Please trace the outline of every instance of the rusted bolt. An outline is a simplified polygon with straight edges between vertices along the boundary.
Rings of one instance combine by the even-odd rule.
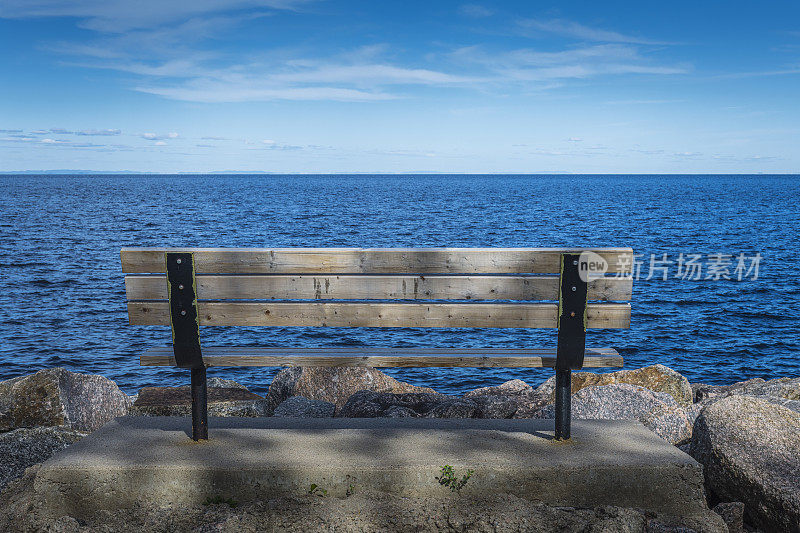
[[[571,317],[575,317],[575,313],[573,310],[570,314]]]

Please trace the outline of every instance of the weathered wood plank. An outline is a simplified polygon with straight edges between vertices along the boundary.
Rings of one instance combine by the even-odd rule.
[[[558,300],[558,276],[467,276],[433,275],[424,276],[376,275],[197,275],[198,298],[213,300],[238,299],[275,299],[279,300],[300,299],[352,299],[361,300],[384,299],[436,300],[441,299],[464,300]],[[165,274],[125,276],[127,296],[129,300],[160,300],[168,298]],[[632,278],[608,277],[590,280],[588,300],[613,301],[631,300]]]
[[[439,248],[405,249],[358,249],[352,248],[290,249],[132,248],[123,248],[120,253],[124,273],[164,273],[164,253],[168,251],[194,252],[197,273],[257,273],[290,274],[339,273],[343,274],[378,273],[392,274],[396,273],[445,274],[558,273],[559,261],[561,253],[579,253],[586,250],[595,251],[609,263],[609,273],[629,272],[632,261],[632,250],[628,248],[563,249],[551,248]]]
[[[378,367],[487,367],[498,368],[527,367],[554,367],[556,358],[556,348],[542,348],[513,350],[497,349],[450,349],[360,348],[357,352],[339,351],[348,349],[326,348],[307,349],[244,347],[212,347],[203,349],[206,366],[265,366]],[[591,348],[586,350],[584,368],[623,367],[623,360],[614,349],[597,349]],[[141,366],[175,366],[171,347],[159,347],[147,351],[140,359]]]
[[[212,346],[203,348],[203,354],[210,356],[312,356],[319,355],[372,356],[434,356],[441,355],[460,356],[495,355],[540,356],[547,357],[556,355],[557,351],[556,347],[538,347],[522,348],[518,347],[496,348],[480,347],[476,348],[406,347],[385,347],[363,346],[309,347],[275,347],[253,346]],[[584,356],[618,356],[618,352],[613,348],[586,348]],[[151,347],[143,355],[152,356],[170,356],[174,353],[171,345]]]
[[[392,327],[509,328],[553,328],[557,326],[557,304],[543,303],[404,303],[316,302],[211,302],[198,302],[199,321],[202,326],[264,326]],[[587,328],[630,328],[630,304],[589,304],[587,308]],[[169,325],[169,307],[167,302],[150,302],[132,301],[127,303],[130,323],[136,325]]]

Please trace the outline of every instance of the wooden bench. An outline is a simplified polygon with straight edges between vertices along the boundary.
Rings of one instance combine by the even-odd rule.
[[[585,348],[585,328],[629,328],[632,281],[629,275],[633,256],[630,248],[582,249],[457,249],[204,249],[125,248],[121,250],[130,324],[172,326],[173,345],[148,349],[139,361],[146,366],[174,366],[191,369],[193,439],[207,439],[206,366],[498,367],[554,367],[556,371],[555,438],[569,439],[571,370],[587,367],[622,367],[623,360],[613,348]],[[215,347],[199,345],[199,326],[513,328],[558,328],[557,345],[551,348],[405,348]],[[604,261],[608,275],[600,275]],[[589,278],[585,272],[596,269]]]

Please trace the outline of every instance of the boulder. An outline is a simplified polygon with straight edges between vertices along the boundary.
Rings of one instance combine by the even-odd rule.
[[[744,504],[741,502],[724,502],[716,505],[712,510],[719,515],[720,515],[727,526],[730,533],[745,533],[744,522]]]
[[[277,417],[316,418],[334,417],[335,405],[329,402],[317,400],[313,400],[300,396],[294,396],[281,403],[275,410],[273,415]]]
[[[495,386],[484,387],[465,393],[463,397],[479,404],[476,418],[538,418],[542,408],[550,402],[548,394],[538,391],[523,381],[514,379]]]
[[[435,404],[431,409],[424,413],[420,413],[427,418],[477,418],[479,414],[479,408],[477,404],[471,400],[460,398],[449,398]]]
[[[572,372],[572,390],[573,394],[584,388],[593,386],[617,384],[629,384],[645,388],[655,392],[666,393],[672,396],[680,406],[687,407],[693,403],[693,393],[692,388],[687,379],[679,373],[661,364],[658,364],[638,369],[599,374],[588,372]],[[553,376],[540,386],[536,391],[549,397],[549,402],[554,403],[555,377]]]
[[[363,418],[383,417],[387,416],[396,417],[445,417],[452,415],[474,414],[477,405],[466,399],[434,393],[406,393],[396,394],[363,390],[353,394],[336,414],[337,417]]]
[[[762,399],[743,395],[733,395],[712,403],[703,409],[695,422],[690,454],[703,465],[707,489],[721,501],[743,501],[748,522],[766,531],[800,532],[800,429],[800,414]]]
[[[475,418],[507,419],[515,416],[523,407],[530,406],[531,402],[522,397],[516,396],[501,396],[488,395],[484,396],[474,396],[470,398],[464,398],[476,405]]]
[[[88,432],[96,430],[115,417],[125,415],[130,405],[130,398],[119,389],[115,383],[104,376],[72,372],[60,367],[38,371],[34,374],[23,376],[0,382],[0,431],[7,431],[24,427],[47,426],[62,426],[79,431]]]
[[[232,388],[239,389],[248,390],[246,387],[233,380],[230,380],[217,377],[209,377],[207,380],[207,388]]]
[[[766,381],[760,378],[752,379],[727,385],[717,385],[693,384],[695,402],[704,403],[733,395],[746,395],[758,397],[765,397],[780,398],[793,401],[800,401],[800,378],[792,378],[785,377]]]
[[[130,410],[130,414],[142,416],[191,416],[191,389],[187,386],[181,387],[146,387],[141,389],[137,398]],[[269,416],[271,412],[266,399],[243,388],[221,388],[215,387],[207,389],[208,416],[227,417],[235,416],[244,417],[260,417]]]
[[[580,390],[572,396],[572,419],[631,419],[638,420],[661,438],[675,445],[681,444],[691,439],[691,429],[685,412],[670,394],[650,390],[643,387],[623,383],[610,385],[588,387]],[[552,403],[543,409],[541,414],[543,418],[554,418],[555,409]]]
[[[527,397],[535,395],[535,389],[523,381],[518,379],[513,379],[496,386],[490,386],[479,388],[464,394],[464,398],[470,398],[484,396],[525,396]]]
[[[302,396],[309,399],[325,401],[335,404],[338,409],[344,406],[350,396],[362,390],[391,393],[434,393],[430,388],[414,386],[397,380],[373,368],[347,367],[293,367],[282,369],[274,378],[270,386],[267,398],[270,406],[274,408],[288,398],[294,396]]]
[[[87,434],[63,427],[37,427],[35,428],[20,428],[4,433],[0,433],[0,491],[11,481],[20,477],[28,467],[46,460],[57,452],[76,442]]]
[[[408,417],[447,418],[514,418],[521,406],[531,405],[526,400],[515,397],[508,397],[493,395],[465,397],[459,397],[433,393],[407,393],[397,394],[368,391],[360,391],[350,397],[344,406],[338,410],[336,416],[341,417],[389,417],[393,418]]]

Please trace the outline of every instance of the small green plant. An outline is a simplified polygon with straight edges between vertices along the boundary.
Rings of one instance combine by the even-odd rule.
[[[324,498],[327,494],[327,490],[318,486],[317,484],[313,483],[312,483],[309,488],[307,492],[308,495],[318,495]]]
[[[205,506],[213,505],[226,504],[231,508],[235,508],[238,506],[238,502],[231,498],[224,498],[220,496],[215,496],[213,497],[208,497],[203,504]]]
[[[451,491],[460,494],[460,492],[474,473],[474,470],[470,469],[459,479],[451,465],[446,465],[441,468],[441,475],[435,478],[439,483],[439,484],[450,488]]]
[[[355,486],[352,484],[350,484],[345,493],[347,497],[351,496],[355,491]]]

